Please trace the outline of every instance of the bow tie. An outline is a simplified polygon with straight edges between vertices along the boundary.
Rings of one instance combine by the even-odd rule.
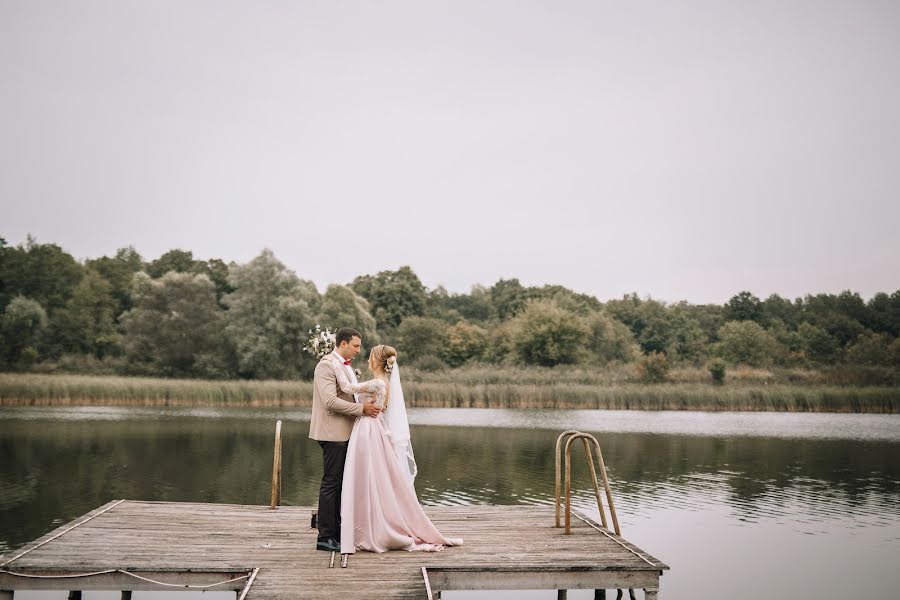
[[[352,365],[350,360],[346,360],[342,363],[346,366]]]

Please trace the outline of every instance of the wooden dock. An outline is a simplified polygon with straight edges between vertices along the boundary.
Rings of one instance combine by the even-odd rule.
[[[118,500],[107,504],[0,558],[0,600],[13,599],[16,590],[34,589],[97,590],[139,590],[186,589],[182,586],[220,584],[209,590],[234,590],[248,600],[299,598],[339,598],[343,600],[381,598],[438,598],[443,590],[586,589],[644,588],[646,599],[656,599],[660,574],[669,567],[629,542],[580,515],[574,518],[571,535],[554,526],[553,506],[428,506],[426,511],[444,535],[464,538],[465,544],[436,553],[394,551],[383,554],[361,552],[351,556],[347,568],[341,568],[339,555],[334,568],[329,568],[330,553],[315,550],[316,530],[310,528],[310,508],[183,503]],[[175,584],[178,588],[161,586],[159,582]]]

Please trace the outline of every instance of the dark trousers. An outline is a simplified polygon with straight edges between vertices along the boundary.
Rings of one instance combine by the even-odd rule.
[[[324,468],[318,503],[318,540],[324,540],[330,538],[340,541],[340,525],[341,493],[344,468],[348,446],[348,442],[318,441],[323,450]]]

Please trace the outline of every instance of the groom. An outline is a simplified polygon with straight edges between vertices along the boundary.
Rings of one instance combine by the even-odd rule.
[[[340,552],[340,515],[342,482],[348,443],[356,416],[376,417],[380,411],[373,401],[359,404],[353,395],[344,392],[338,387],[334,368],[345,368],[352,383],[358,383],[350,363],[361,350],[361,334],[353,328],[341,328],[336,331],[335,350],[321,359],[315,369],[313,395],[309,437],[318,441],[323,450],[324,468],[318,503],[318,531],[317,550]]]

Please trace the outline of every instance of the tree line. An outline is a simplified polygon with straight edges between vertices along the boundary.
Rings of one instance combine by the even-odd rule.
[[[854,292],[810,295],[792,300],[774,294],[763,300],[744,290],[723,305],[662,302],[633,294],[605,302],[558,285],[524,286],[516,279],[502,279],[490,286],[474,285],[468,293],[452,294],[441,287],[427,289],[409,266],[360,276],[345,285],[333,284],[321,293],[311,281],[301,279],[267,249],[246,264],[195,259],[191,250],[174,249],[148,262],[131,246],[113,254],[80,262],[55,243],[39,243],[29,236],[25,243],[11,247],[0,237],[0,368],[7,371],[36,369],[181,377],[271,379],[309,378],[315,359],[303,351],[310,327],[352,325],[362,332],[366,346],[383,341],[399,347],[404,360],[426,371],[477,363],[545,366],[635,363],[648,381],[662,380],[670,366],[710,367],[713,375],[727,366],[825,368],[837,365],[862,365],[896,370],[900,365],[900,291],[876,294],[867,301]]]

